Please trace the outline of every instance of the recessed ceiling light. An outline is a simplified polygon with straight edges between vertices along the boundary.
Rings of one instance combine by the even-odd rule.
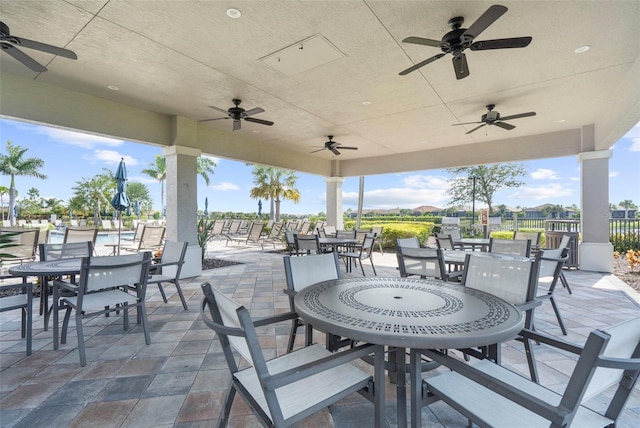
[[[574,50],[574,53],[578,54],[586,52],[590,49],[590,47],[589,45],[585,45],[580,47],[579,47]]]
[[[362,104],[365,105],[371,105],[371,101],[363,101]]]
[[[108,85],[107,88],[113,91],[118,91],[119,89],[120,88],[114,85]]]
[[[561,119],[556,121],[558,123],[563,123],[567,121],[565,119]]]
[[[236,19],[241,17],[241,12],[237,9],[233,8],[229,8],[226,12],[227,16],[231,18]]]

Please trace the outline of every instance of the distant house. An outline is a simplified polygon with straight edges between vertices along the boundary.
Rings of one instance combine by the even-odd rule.
[[[415,208],[411,211],[413,211],[413,215],[417,215],[430,214],[436,216],[441,215],[442,211],[443,211],[442,208],[435,207],[435,206],[424,205]]]
[[[632,219],[636,217],[636,214],[637,210],[635,209],[627,209],[623,207],[619,206],[615,206],[610,212],[610,218],[613,219]]]
[[[540,219],[553,218],[566,219],[575,218],[576,214],[576,211],[570,208],[562,207],[562,211],[558,212],[554,210],[557,206],[552,204],[544,204],[539,206],[530,208],[526,208],[524,211],[525,215],[524,218],[531,219]]]

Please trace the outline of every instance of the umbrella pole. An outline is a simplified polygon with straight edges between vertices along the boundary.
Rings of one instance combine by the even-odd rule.
[[[120,255],[121,232],[122,224],[122,212],[119,212],[119,218],[118,237],[118,249],[117,254]]]

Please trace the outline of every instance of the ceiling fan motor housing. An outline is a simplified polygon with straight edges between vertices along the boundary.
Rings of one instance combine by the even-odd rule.
[[[490,122],[494,122],[497,120],[499,120],[500,116],[498,112],[494,111],[489,111],[482,117],[482,121]]]

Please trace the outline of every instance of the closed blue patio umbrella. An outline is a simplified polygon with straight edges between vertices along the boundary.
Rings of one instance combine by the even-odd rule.
[[[135,214],[139,219],[140,215],[140,211],[139,202],[136,199],[134,206]]]
[[[208,197],[205,197],[205,202],[204,215],[207,216],[208,216]]]
[[[127,174],[124,159],[122,157],[115,174],[116,184],[116,193],[111,202],[112,207],[116,210],[120,212],[119,218],[118,237],[118,255],[120,251],[120,243],[122,223],[122,211],[126,210],[130,206],[130,202],[126,192],[126,188]]]

